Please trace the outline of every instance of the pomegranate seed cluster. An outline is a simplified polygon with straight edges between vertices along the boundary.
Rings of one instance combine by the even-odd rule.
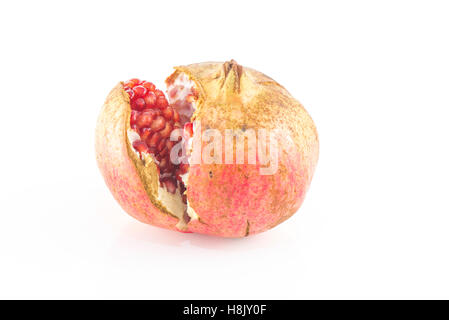
[[[131,112],[130,123],[132,129],[138,133],[140,139],[133,142],[133,146],[140,154],[144,153],[151,154],[156,161],[158,167],[161,186],[164,186],[170,193],[175,193],[179,182],[180,192],[183,197],[184,202],[187,202],[184,194],[185,188],[184,184],[180,176],[184,174],[188,171],[188,164],[181,164],[177,165],[173,164],[170,159],[170,152],[174,145],[179,142],[169,140],[173,130],[182,128],[178,112],[170,106],[163,92],[157,89],[153,83],[136,79],[132,79],[124,83],[124,89],[130,97]],[[190,137],[192,123],[186,123]]]

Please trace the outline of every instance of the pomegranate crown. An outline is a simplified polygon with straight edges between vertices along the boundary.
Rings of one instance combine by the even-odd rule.
[[[243,70],[242,66],[237,63],[234,59],[230,59],[232,60],[226,62],[223,64],[224,78],[222,86],[222,88],[225,87],[225,89],[232,90],[230,91],[240,92],[240,81],[242,74]]]

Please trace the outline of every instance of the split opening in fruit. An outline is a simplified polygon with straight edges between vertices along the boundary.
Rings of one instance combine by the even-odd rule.
[[[186,192],[187,188],[189,167],[188,158],[191,151],[191,137],[193,137],[193,126],[191,119],[194,112],[198,95],[194,82],[183,73],[178,73],[166,80],[167,86],[167,96],[152,83],[144,80],[132,79],[124,82],[123,87],[129,97],[131,110],[130,117],[130,129],[128,133],[128,138],[134,150],[141,159],[149,155],[156,165],[159,179],[159,186],[157,194],[158,201],[173,215],[179,219],[178,227],[182,229],[192,219],[198,218],[194,212],[188,205]],[[184,150],[178,153],[177,150]]]

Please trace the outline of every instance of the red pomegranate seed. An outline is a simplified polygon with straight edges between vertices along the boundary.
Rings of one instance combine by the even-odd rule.
[[[155,132],[147,142],[148,146],[155,148],[158,146],[158,143],[160,139],[161,138],[159,133],[157,132]]]
[[[149,151],[148,149],[148,153],[152,154],[154,156],[156,153],[156,149],[152,147],[148,147]]]
[[[165,96],[163,92],[164,91],[158,90],[160,89],[155,89],[154,92],[157,97],[161,96],[165,97]]]
[[[168,160],[167,161],[168,164],[166,169],[171,173],[173,178],[175,178],[174,173],[173,175],[174,167],[171,161],[169,156],[165,155],[164,157]],[[165,148],[163,151],[166,150]]]
[[[148,147],[146,143],[140,140],[137,140],[133,142],[133,147],[140,153],[144,152],[148,152],[149,151]]]
[[[168,165],[168,163],[167,158],[162,158],[160,162],[159,168],[160,167],[161,169],[165,169]]]
[[[130,122],[131,126],[135,125],[137,120],[137,116],[138,118],[139,112],[134,110],[133,110],[131,111]]]
[[[137,110],[143,110],[145,106],[145,103],[144,99],[140,98],[136,98],[131,104],[132,109]]]
[[[174,113],[173,118],[174,122],[179,122],[180,119],[179,116],[178,112],[175,110],[174,109]]]
[[[142,128],[140,131],[140,136],[143,141],[147,141],[150,136],[151,136],[152,132],[150,128]]]
[[[135,95],[133,90],[129,88],[125,87],[126,88],[125,90],[127,93],[131,101],[133,99]]]
[[[153,92],[149,91],[146,95],[144,99],[146,104],[147,108],[154,107],[156,103],[157,99],[156,95]]]
[[[165,119],[161,116],[157,116],[153,121],[151,124],[151,129],[154,131],[159,131],[165,128],[165,123],[166,123]]]
[[[170,171],[170,168],[164,164],[164,166],[162,167],[160,167],[160,173],[163,175],[169,175],[170,178],[172,175]],[[164,161],[166,161],[165,158],[162,158],[161,162]],[[161,182],[164,179],[160,179]],[[161,186],[163,186],[162,184]]]
[[[159,153],[164,149],[165,145],[165,138],[164,140],[162,136],[162,140],[161,138],[158,144],[157,149],[157,150]],[[163,156],[162,153],[161,155]]]
[[[166,141],[166,146],[169,151],[170,151],[175,144],[175,142],[168,139]]]
[[[155,115],[153,112],[147,111],[145,111],[141,113],[140,114],[137,118],[137,119],[136,123],[139,128],[148,127],[152,124],[153,118],[154,120]]]
[[[136,79],[132,79],[130,80],[129,80],[125,82],[124,81],[124,86],[128,87],[129,88],[133,88],[137,83],[134,81],[132,81]]]
[[[168,103],[165,97],[163,96],[159,96],[158,98],[157,96],[156,106],[161,109],[163,109],[167,107],[168,105]]]
[[[144,87],[140,85],[133,87],[134,94],[135,92],[136,97],[144,97],[147,92],[147,89]]]
[[[153,83],[145,81],[142,85],[149,91],[154,91],[155,89],[155,85]]]
[[[182,163],[179,165],[180,175],[187,173],[189,168],[189,165],[185,163]]]
[[[175,169],[175,176],[178,181],[182,182],[182,177],[181,179],[182,172],[181,174],[179,167],[176,171]]]
[[[170,122],[166,122],[165,127],[162,131],[160,131],[161,136],[164,138],[169,138],[171,133],[173,129],[173,128]]]
[[[159,154],[163,157],[165,157],[167,155],[169,150],[165,147],[165,145],[164,145],[161,150]],[[164,143],[165,144],[165,140]],[[158,147],[159,149],[159,146]]]
[[[163,114],[165,119],[169,120],[172,119],[173,115],[173,109],[170,106],[166,107],[166,108],[162,110],[162,114]]]

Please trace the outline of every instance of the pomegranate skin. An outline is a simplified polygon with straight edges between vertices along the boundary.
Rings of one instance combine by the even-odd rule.
[[[127,130],[129,127],[130,113],[129,96],[123,89],[123,84],[119,83],[109,94],[104,104],[97,122],[95,144],[97,164],[109,189],[116,200],[127,213],[138,220],[142,222],[156,226],[173,230],[177,230],[176,225],[178,219],[166,213],[151,200],[151,194],[147,190],[152,186],[148,186],[142,165],[136,160],[136,156],[130,148],[127,135]],[[158,183],[158,178],[156,177],[154,182]],[[156,169],[150,167],[149,171]]]
[[[189,204],[201,219],[191,221],[188,226],[190,231],[226,237],[242,237],[266,231],[291,217],[299,208],[303,201],[313,175],[318,158],[319,149],[318,134],[312,119],[301,104],[289,94],[287,90],[272,79],[256,70],[242,67],[233,60],[225,63],[208,62],[177,67],[175,73],[166,80],[169,82],[182,72],[188,75],[195,83],[200,92],[200,97],[192,120],[199,120],[203,128],[214,128],[223,133],[227,129],[274,129],[280,129],[288,135],[277,140],[283,151],[279,155],[279,168],[274,175],[260,175],[259,171],[260,165],[234,164],[191,165],[188,178],[187,197]],[[223,154],[225,145],[223,140]]]

